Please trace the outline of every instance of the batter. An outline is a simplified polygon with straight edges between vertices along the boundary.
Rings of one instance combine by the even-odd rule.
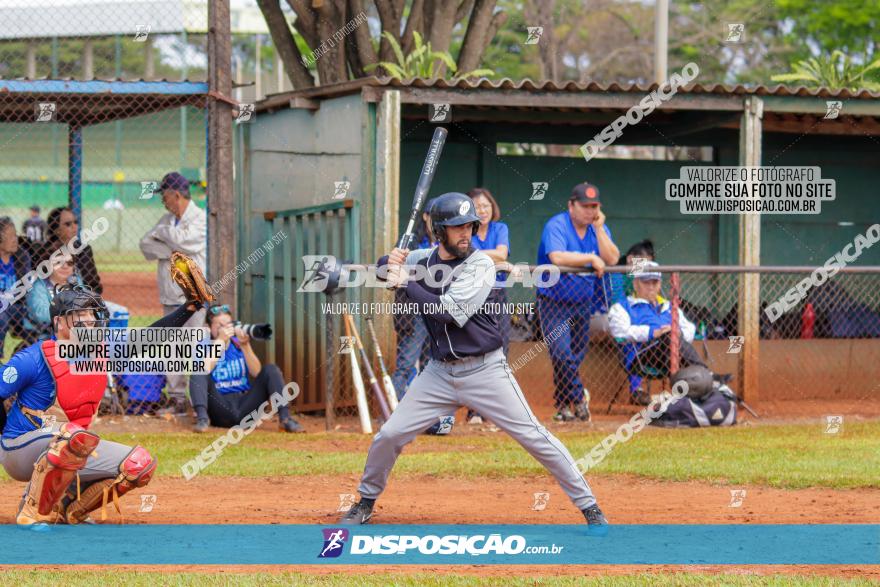
[[[607,530],[607,522],[591,490],[565,446],[541,425],[532,412],[503,353],[498,316],[478,310],[487,299],[495,280],[494,264],[486,254],[472,248],[471,239],[479,224],[473,201],[462,193],[448,193],[437,198],[431,212],[431,222],[440,245],[411,252],[397,248],[378,262],[380,266],[387,264],[389,285],[404,287],[407,299],[423,306],[422,316],[429,334],[431,361],[412,383],[406,395],[372,442],[359,488],[361,499],[339,521],[343,524],[366,524],[371,519],[375,501],[385,488],[389,474],[403,448],[430,425],[460,406],[466,406],[484,415],[512,437],[552,473],[571,500],[582,512],[592,530],[602,533]],[[402,266],[424,265],[436,278],[429,281],[407,280]],[[446,281],[439,282],[440,274],[447,275]]]

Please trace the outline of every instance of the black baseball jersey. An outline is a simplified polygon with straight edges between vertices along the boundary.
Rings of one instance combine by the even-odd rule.
[[[431,358],[441,361],[451,361],[465,357],[481,355],[502,347],[502,340],[496,308],[490,306],[484,307],[495,283],[495,269],[493,261],[483,252],[475,250],[467,258],[444,261],[439,258],[439,247],[420,249],[410,252],[406,262],[406,266],[419,265],[424,266],[433,278],[410,280],[405,288],[406,296],[410,301],[420,304],[421,312],[429,333]],[[383,257],[378,264],[385,265],[388,257]]]

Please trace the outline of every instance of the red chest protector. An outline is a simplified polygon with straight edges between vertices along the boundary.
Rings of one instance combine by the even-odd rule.
[[[42,343],[41,348],[45,360],[54,378],[56,391],[55,403],[62,409],[69,421],[77,424],[87,429],[91,423],[94,415],[102,398],[108,382],[106,374],[71,374],[67,361],[56,359],[55,340],[47,340]]]

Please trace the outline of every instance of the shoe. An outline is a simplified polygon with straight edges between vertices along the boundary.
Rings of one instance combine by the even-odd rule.
[[[362,500],[352,506],[350,510],[340,518],[339,523],[345,525],[358,525],[367,524],[372,517],[373,507],[373,502],[367,502],[362,499]]]
[[[280,421],[280,426],[281,430],[291,433],[304,433],[305,429],[293,418],[288,418],[288,419]]]
[[[570,408],[566,406],[562,408],[553,416],[553,420],[559,422],[569,422],[575,420],[575,416],[572,412]]]
[[[439,435],[437,436],[447,435],[452,431],[455,421],[455,416],[446,416],[439,419],[440,420],[425,431],[425,434],[430,435]]]
[[[207,431],[210,425],[209,420],[204,418],[199,418],[193,428],[193,431],[197,433],[203,433]]]
[[[574,416],[578,419],[585,422],[591,422],[591,415],[588,404],[587,399],[575,406]]]
[[[582,511],[588,525],[588,534],[596,536],[603,536],[607,534],[609,525],[606,518],[596,503]]]

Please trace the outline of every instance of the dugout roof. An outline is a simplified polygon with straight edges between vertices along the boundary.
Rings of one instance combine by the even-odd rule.
[[[257,105],[257,112],[289,108],[317,109],[325,99],[360,93],[366,102],[379,102],[383,93],[389,90],[400,90],[403,119],[424,119],[424,108],[433,103],[447,103],[453,106],[455,120],[464,121],[551,125],[604,125],[634,105],[645,95],[658,88],[658,84],[601,84],[594,82],[570,82],[557,84],[552,81],[513,80],[505,79],[494,81],[483,78],[473,81],[461,80],[455,83],[440,79],[398,79],[370,77],[361,79],[269,96]],[[651,122],[670,138],[716,128],[737,128],[745,97],[756,96],[763,101],[763,127],[766,132],[802,133],[840,135],[880,135],[880,92],[839,90],[786,86],[702,84],[692,84],[679,89],[674,99],[665,103],[651,115]],[[828,101],[843,102],[840,114],[836,119],[825,119]]]

